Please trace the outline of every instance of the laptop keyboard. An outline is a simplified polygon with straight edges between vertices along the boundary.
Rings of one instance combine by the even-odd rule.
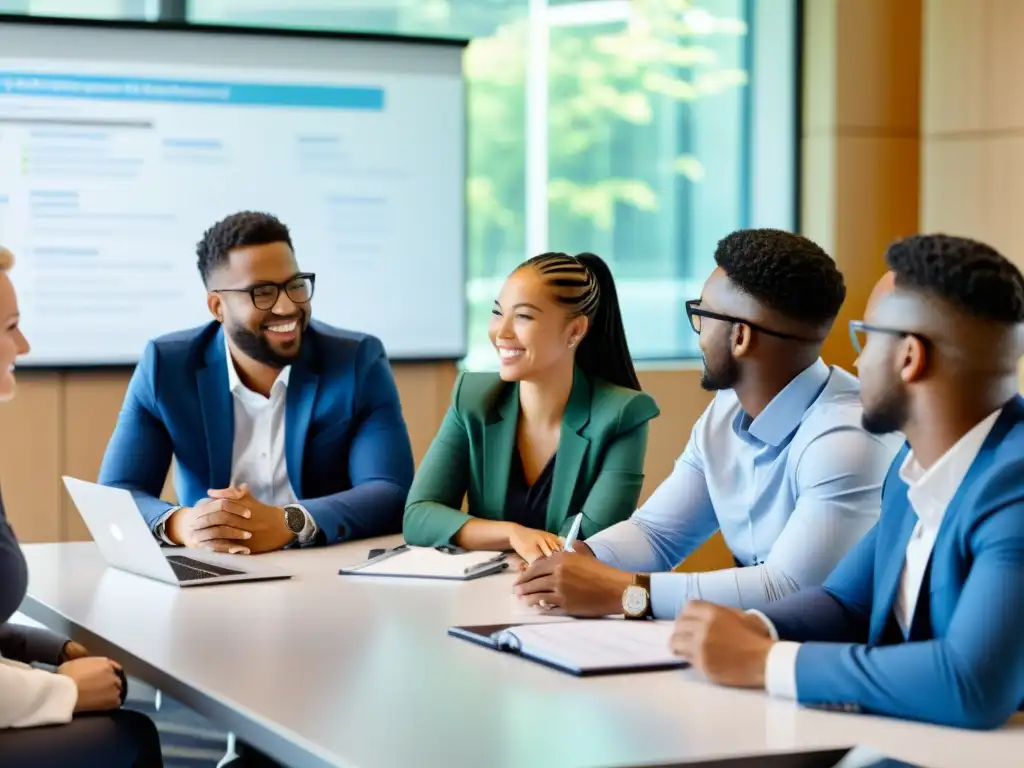
[[[227,576],[244,574],[244,571],[226,568],[197,560],[184,556],[169,556],[167,559],[180,582],[211,578],[219,576]]]

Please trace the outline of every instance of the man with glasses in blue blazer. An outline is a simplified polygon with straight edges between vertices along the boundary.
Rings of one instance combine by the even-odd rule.
[[[198,267],[208,292],[207,303],[215,322],[150,342],[130,381],[124,404],[100,470],[100,483],[131,490],[153,534],[165,544],[244,554],[398,533],[415,464],[395,382],[381,341],[371,336],[337,329],[310,319],[315,276],[299,270],[287,226],[268,214],[241,211],[210,227],[197,247]],[[177,505],[159,499],[173,456],[176,461]]]

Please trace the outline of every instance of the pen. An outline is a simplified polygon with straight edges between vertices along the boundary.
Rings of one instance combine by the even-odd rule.
[[[507,559],[509,553],[502,553],[488,560],[469,567],[464,570],[465,575],[473,574],[481,571],[497,568],[502,570],[508,567]]]
[[[582,513],[578,513],[575,517],[565,541],[564,550],[568,552],[574,552],[573,546],[576,539],[578,537],[582,521]]]

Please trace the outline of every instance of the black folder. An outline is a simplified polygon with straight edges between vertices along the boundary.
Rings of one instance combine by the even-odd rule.
[[[526,624],[499,624],[455,627],[449,628],[448,634],[498,651],[511,653],[563,672],[578,676],[604,675],[667,670],[687,667],[687,663],[671,654],[668,645],[672,622],[636,621],[621,619],[599,619],[595,620],[572,620]]]

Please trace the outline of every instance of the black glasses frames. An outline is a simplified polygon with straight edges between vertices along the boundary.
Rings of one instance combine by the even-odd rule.
[[[315,286],[315,273],[299,273],[283,283],[264,282],[245,288],[235,288],[213,289],[215,293],[249,293],[253,304],[259,310],[270,310],[275,306],[280,296],[280,292],[284,290],[291,301],[296,304],[306,304],[312,299]]]
[[[743,324],[754,330],[767,335],[782,339],[797,341],[807,343],[820,343],[821,339],[812,339],[771,330],[742,318],[718,313],[699,307],[701,299],[693,299],[685,302],[686,311],[692,330],[699,335],[701,326],[700,317],[726,322]]]

